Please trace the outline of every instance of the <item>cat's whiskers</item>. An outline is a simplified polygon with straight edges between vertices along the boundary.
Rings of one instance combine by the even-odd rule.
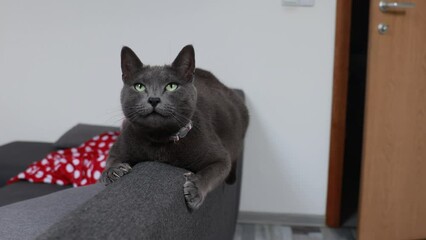
[[[136,106],[132,106],[124,107],[124,109],[129,110],[139,110],[146,109],[144,106],[140,105],[134,105]]]
[[[186,122],[185,122],[179,119],[173,112],[173,108],[167,107],[167,105],[164,109],[167,113],[168,114],[172,116],[178,123],[178,125],[181,129],[183,127],[188,123]]]
[[[115,124],[123,120],[123,113],[121,107],[122,106],[116,106],[109,109],[105,112],[105,119],[106,117],[105,123],[111,124]]]
[[[136,119],[141,112],[142,111],[138,111],[137,109],[133,111],[129,112],[131,113],[128,113],[127,117],[126,115],[123,120],[126,119],[130,120],[131,121],[136,120]]]
[[[130,121],[136,120],[138,116],[138,114],[136,113],[132,114],[128,114],[130,115],[125,119],[128,119]]]
[[[114,119],[111,118],[107,120],[108,123],[115,124],[119,123],[121,124],[126,118],[123,116],[119,117],[118,117]]]
[[[171,115],[179,124],[180,129],[181,128],[185,126],[185,123],[177,118],[172,112]]]
[[[189,123],[188,122],[192,121],[190,119],[183,115],[175,111],[175,108],[166,106],[166,108],[170,113],[179,123],[183,124],[184,125],[179,127],[182,127]],[[195,125],[193,125],[193,129],[200,131],[201,131],[199,127]]]
[[[140,114],[144,115],[146,113],[147,109],[145,106],[141,105],[136,105],[134,106],[123,107],[125,108],[122,110],[128,110],[131,112],[127,114],[129,115],[128,117],[129,119],[134,120],[137,115]]]

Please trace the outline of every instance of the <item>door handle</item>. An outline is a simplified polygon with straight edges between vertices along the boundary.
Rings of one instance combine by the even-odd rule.
[[[411,8],[415,7],[415,3],[405,2],[388,2],[384,0],[383,0],[379,2],[379,9],[383,12],[387,12],[388,10],[399,9]]]

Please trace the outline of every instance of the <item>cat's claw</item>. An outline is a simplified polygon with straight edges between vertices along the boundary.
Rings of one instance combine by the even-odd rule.
[[[200,183],[198,176],[190,172],[184,174],[186,181],[184,184],[184,195],[186,202],[187,205],[190,210],[195,210],[199,208],[202,204],[204,200],[204,194],[200,191],[199,187]]]
[[[100,179],[100,182],[106,185],[108,185],[116,181],[122,177],[123,176],[129,173],[131,170],[132,169],[130,165],[126,163],[121,163],[112,166],[109,168],[104,170]]]

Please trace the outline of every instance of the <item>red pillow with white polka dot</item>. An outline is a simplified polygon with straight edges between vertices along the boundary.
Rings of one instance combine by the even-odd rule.
[[[24,171],[9,180],[8,184],[23,180],[36,183],[45,183],[63,185],[67,185],[71,184],[75,187],[89,185],[97,182],[99,179],[103,170],[105,169],[106,161],[109,151],[119,134],[119,132],[108,132],[94,137],[76,148],[71,148],[57,151],[49,154],[43,159],[32,164]]]

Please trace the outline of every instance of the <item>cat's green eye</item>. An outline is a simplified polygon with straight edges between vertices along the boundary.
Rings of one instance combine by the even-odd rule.
[[[174,91],[178,88],[178,84],[176,83],[170,83],[166,86],[165,90],[166,88],[166,90],[172,92],[170,91]]]
[[[138,92],[142,92],[146,90],[144,89],[146,89],[144,85],[140,83],[136,83],[134,86],[134,89],[138,91]]]

